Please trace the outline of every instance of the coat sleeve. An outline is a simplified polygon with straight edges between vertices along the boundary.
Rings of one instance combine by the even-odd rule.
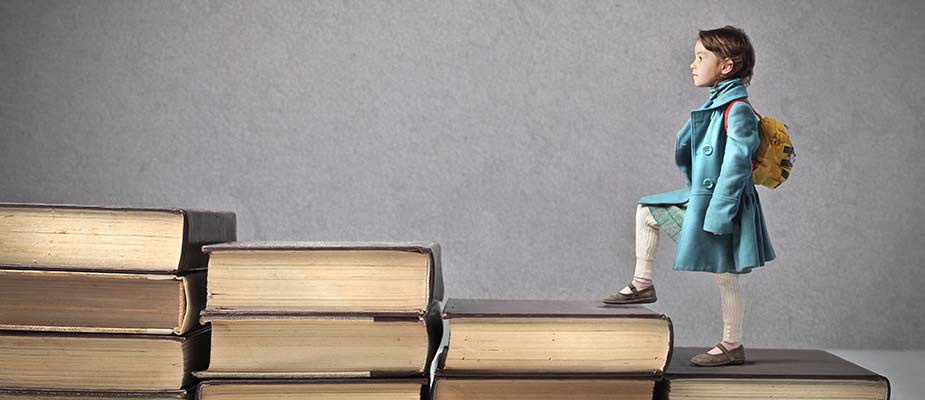
[[[720,171],[711,200],[705,214],[703,227],[704,231],[726,234],[731,233],[733,229],[732,221],[738,212],[741,196],[752,175],[752,156],[759,146],[758,125],[758,120],[749,105],[743,102],[738,102],[733,105],[729,113],[725,147]]]

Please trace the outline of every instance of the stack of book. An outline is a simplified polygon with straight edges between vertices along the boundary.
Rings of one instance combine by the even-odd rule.
[[[587,301],[449,299],[443,315],[449,323],[450,338],[441,355],[433,387],[433,397],[438,400],[503,399],[627,399],[650,400],[670,358],[673,337],[671,321],[668,317],[639,306],[612,307]]]
[[[209,328],[200,325],[197,318],[205,303],[206,257],[201,251],[201,245],[235,240],[235,215],[229,212],[90,206],[0,203],[0,399],[118,398],[185,399],[195,382],[191,372],[208,364]]]
[[[207,370],[194,373],[205,380],[199,385],[198,398],[205,400],[287,398],[336,399],[354,398],[373,399],[419,399],[428,393],[428,376],[434,355],[443,337],[443,328],[440,316],[443,293],[439,246],[435,243],[347,243],[290,242],[286,243],[228,243],[204,247],[210,258],[207,306],[200,319],[212,325],[211,359]]]

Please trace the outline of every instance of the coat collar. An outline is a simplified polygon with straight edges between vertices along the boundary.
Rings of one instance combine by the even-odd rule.
[[[733,100],[748,97],[746,88],[742,83],[740,78],[731,78],[720,82],[709,88],[710,98],[699,108],[691,111],[699,111],[715,109],[724,106]]]

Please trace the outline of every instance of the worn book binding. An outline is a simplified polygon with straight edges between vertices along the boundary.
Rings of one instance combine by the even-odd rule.
[[[439,244],[434,242],[231,242],[204,246],[202,250],[207,254],[215,252],[240,250],[249,251],[311,251],[340,250],[344,251],[357,250],[401,251],[421,253],[427,256],[429,260],[429,269],[426,298],[423,304],[429,304],[435,301],[442,301],[444,297],[444,287],[441,263],[441,250]]]
[[[236,390],[247,389],[246,393],[250,396],[256,396],[255,392],[264,398],[269,398],[282,392],[290,394],[299,392],[306,395],[326,386],[337,387],[344,391],[335,394],[340,398],[347,398],[351,386],[371,385],[376,386],[416,386],[423,400],[429,397],[429,381],[427,377],[419,376],[407,378],[378,378],[374,379],[360,378],[340,379],[336,378],[322,379],[222,379],[204,381],[199,384],[196,391],[196,400],[208,400],[210,392],[219,389],[226,397]]]
[[[137,272],[176,274],[207,267],[207,257],[201,250],[202,245],[236,240],[236,220],[234,212],[207,210],[81,205],[63,205],[32,203],[0,203],[0,215],[11,220],[6,224],[0,224],[0,238],[16,238],[23,234],[29,234],[22,239],[32,244],[40,236],[45,242],[43,250],[56,258],[43,259],[39,257],[25,261],[15,256],[16,262],[5,256],[4,249],[0,244],[0,268],[13,269],[69,270],[76,271]],[[177,237],[178,255],[175,259],[155,265],[140,265],[133,259],[131,264],[123,265],[113,261],[106,261],[102,264],[95,264],[88,259],[77,262],[49,262],[53,259],[67,259],[66,249],[70,249],[74,244],[66,239],[69,231],[61,223],[68,217],[79,220],[91,221],[106,217],[113,220],[132,219],[126,215],[133,213],[163,216],[175,216],[181,219],[182,226]],[[80,247],[120,256],[128,253],[129,247],[109,244],[117,235],[113,234],[108,241],[84,241]],[[18,217],[30,222],[43,221],[47,232],[22,232],[22,226],[14,222]],[[107,237],[108,224],[100,224],[91,234]],[[36,215],[21,216],[26,211],[34,211]],[[135,237],[136,243],[144,243],[144,237]]]
[[[205,304],[206,271],[197,271],[179,276],[158,274],[32,270],[0,270],[0,330],[16,330],[103,333],[170,334],[181,335],[199,327],[198,317]]]
[[[450,342],[442,376],[486,375],[527,377],[540,374],[549,376],[572,377],[593,375],[600,376],[614,376],[626,374],[639,374],[657,378],[667,366],[672,356],[673,332],[671,321],[667,316],[640,306],[609,306],[589,301],[464,299],[450,298],[445,306],[444,315],[454,336]],[[618,366],[621,355],[613,353],[615,363],[605,363],[595,368],[581,361],[590,339],[617,340],[619,335],[624,335],[626,340],[638,338],[636,334],[618,333],[612,329],[639,329],[640,334],[651,335],[651,340],[662,344],[649,344],[650,354],[634,356],[648,361],[638,367]],[[496,349],[484,349],[478,344],[485,340],[492,340]],[[472,335],[472,343],[461,342],[461,335]],[[587,328],[577,329],[580,324],[588,324]],[[531,360],[541,354],[547,358]],[[609,371],[605,366],[617,366]]]
[[[441,316],[441,303],[434,301],[423,314],[417,313],[399,313],[383,314],[379,313],[307,312],[271,312],[231,311],[214,311],[204,310],[201,314],[201,324],[224,322],[232,324],[236,321],[297,321],[313,320],[319,322],[345,320],[370,320],[374,322],[388,322],[392,321],[403,322],[421,322],[426,332],[426,354],[421,354],[422,363],[420,369],[404,371],[336,371],[302,372],[215,371],[205,370],[192,372],[196,377],[204,379],[227,378],[297,379],[314,378],[363,378],[367,377],[384,378],[395,378],[418,377],[429,371],[440,344],[444,338],[444,331]]]

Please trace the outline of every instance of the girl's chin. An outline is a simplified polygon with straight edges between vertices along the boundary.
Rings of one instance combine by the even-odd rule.
[[[706,81],[700,80],[701,79],[694,78],[694,86],[697,87],[705,87],[712,86],[712,84]]]

